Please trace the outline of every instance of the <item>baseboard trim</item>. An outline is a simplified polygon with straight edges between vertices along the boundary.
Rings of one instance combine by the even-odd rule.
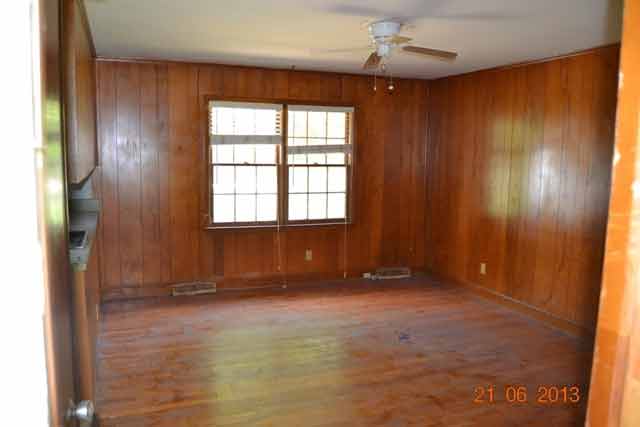
[[[443,277],[433,273],[428,273],[427,277],[440,284],[463,288],[470,291],[481,298],[486,299],[530,317],[575,337],[592,343],[595,337],[595,331],[591,330],[566,319],[564,319],[546,311],[521,301],[500,293],[475,284],[456,281]]]
[[[249,276],[231,277],[212,278],[205,281],[216,283],[216,293],[222,293],[230,291],[246,291],[265,290],[277,288],[302,287],[316,286],[321,282],[358,278],[362,277],[363,272],[351,272],[346,275],[342,273],[311,273],[293,274],[285,276],[277,275],[253,277]],[[171,296],[171,288],[177,283],[161,283],[141,286],[124,286],[116,288],[109,288],[101,290],[101,303],[120,300]]]

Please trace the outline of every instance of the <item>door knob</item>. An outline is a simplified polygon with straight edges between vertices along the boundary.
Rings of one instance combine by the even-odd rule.
[[[94,406],[92,402],[87,400],[79,402],[76,406],[71,400],[67,412],[67,419],[71,420],[72,419],[79,421],[81,426],[91,426],[95,412]]]

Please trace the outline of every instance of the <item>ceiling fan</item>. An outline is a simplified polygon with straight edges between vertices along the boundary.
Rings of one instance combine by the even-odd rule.
[[[403,23],[391,19],[377,21],[369,24],[368,28],[372,44],[371,46],[374,50],[363,64],[363,69],[377,69],[384,66],[391,53],[399,48],[403,52],[433,57],[438,59],[451,61],[456,59],[458,54],[453,52],[422,47],[409,44],[412,39],[398,34],[403,28]]]

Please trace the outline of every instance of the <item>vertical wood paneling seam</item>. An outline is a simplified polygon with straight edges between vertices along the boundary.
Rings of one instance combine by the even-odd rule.
[[[541,237],[541,232],[540,221],[542,214],[544,203],[544,179],[547,168],[547,162],[544,161],[545,137],[546,127],[545,125],[547,113],[546,109],[547,105],[547,80],[548,68],[542,68],[543,85],[542,89],[543,93],[542,95],[541,116],[541,132],[539,136],[539,141],[537,144],[539,152],[534,158],[538,158],[541,163],[540,171],[539,171],[537,203],[535,225],[536,223],[535,237],[536,241],[539,241]],[[536,264],[534,263],[534,269],[532,273],[532,286],[530,299],[534,299],[536,294],[534,289],[537,283],[538,283],[536,278],[539,271],[535,268]],[[537,247],[535,251],[539,251]]]
[[[138,96],[138,118],[137,122],[138,150],[138,162],[139,192],[139,220],[141,231],[141,236],[144,236],[144,226],[143,213],[144,209],[143,182],[143,167],[142,152],[144,148],[143,145],[144,144],[142,131],[143,109],[143,101],[142,92],[143,82],[139,80],[145,77],[141,72],[143,65],[135,64],[136,68],[138,68],[138,84],[137,88]],[[141,278],[138,286],[144,286],[145,282],[145,239],[141,237],[141,252],[140,256],[141,268]]]
[[[174,251],[172,235],[172,206],[171,191],[172,163],[171,158],[172,154],[171,147],[171,141],[172,141],[170,128],[171,122],[170,94],[171,90],[170,80],[170,74],[171,68],[168,64],[165,68],[166,72],[166,97],[165,102],[167,102],[165,123],[166,129],[165,133],[166,137],[165,145],[167,160],[166,159],[167,167],[167,187],[166,189],[168,222],[169,228],[168,233],[166,234],[169,256],[169,282],[173,281],[175,276],[173,258]]]
[[[205,161],[202,150],[204,143],[201,139],[202,137],[202,127],[200,121],[202,115],[200,97],[200,71],[198,67],[194,67],[195,73],[195,103],[195,114],[197,118],[197,123],[191,127],[196,126],[195,136],[195,140],[191,142],[196,145],[196,149],[198,165],[196,180],[197,184],[193,187],[199,189],[197,196],[197,204],[195,224],[198,249],[197,253],[196,278],[203,278],[203,271],[209,271],[202,265],[203,255],[202,257],[203,239],[203,235],[201,231],[202,222],[202,199],[201,195],[203,190],[201,187],[202,183],[202,165]],[[210,262],[205,258],[205,263]]]
[[[103,141],[100,123],[102,122],[99,105],[101,105],[100,96],[102,91],[101,86],[101,79],[99,78],[99,74],[101,67],[96,63],[95,71],[96,77],[96,137],[98,146],[97,150],[101,153]],[[107,269],[104,267],[105,259],[104,230],[105,230],[103,218],[104,216],[104,209],[101,209],[99,215],[99,221],[100,225],[99,230],[100,239],[99,240],[100,254],[99,261],[100,269],[99,273],[100,281],[100,288],[105,285],[106,281],[104,275]],[[102,168],[102,165],[99,165],[100,175],[100,182],[99,182],[101,205],[104,192],[104,180]]]
[[[429,175],[430,171],[430,163],[429,154],[431,151],[431,110],[432,106],[430,97],[432,87],[430,82],[425,89],[425,94],[427,101],[425,115],[426,114],[424,135],[425,139],[424,160],[423,166],[424,170],[423,184],[424,202],[425,208],[423,213],[424,219],[424,231],[423,229],[425,244],[423,258],[423,263],[426,270],[429,263],[429,259],[427,254],[430,248],[426,247],[431,245],[429,237],[430,229],[430,225],[428,217],[428,213],[430,210],[430,190],[428,187],[430,183]]]
[[[99,68],[96,62],[95,72],[96,78],[95,82],[96,90],[96,139],[97,149],[100,153],[102,149],[102,144],[101,129],[100,125],[101,121],[100,114],[101,109],[97,106],[100,106],[101,80],[99,77]],[[104,209],[101,209],[99,215],[99,221],[100,225],[99,230],[99,239],[100,255],[98,262],[100,266],[99,272],[100,282],[100,289],[105,282],[105,278],[103,275],[106,270],[104,267],[104,223],[103,221]],[[100,201],[102,205],[102,199],[104,192],[104,181],[102,172],[102,168],[99,164],[100,174],[99,188],[100,196]]]
[[[156,185],[157,191],[158,210],[157,219],[155,222],[156,227],[154,231],[158,241],[162,241],[161,236],[161,222],[160,218],[161,212],[160,206],[161,202],[161,175],[162,171],[160,169],[160,150],[156,149],[154,154],[157,173]],[[154,112],[156,127],[160,122],[160,90],[158,74],[158,64],[153,64],[154,78],[155,94],[156,99]],[[160,133],[158,131],[156,136],[160,137]],[[160,275],[161,279],[162,275]]]
[[[511,98],[506,98],[510,116],[509,121],[511,128],[510,133],[505,131],[505,138],[508,138],[509,150],[509,169],[507,181],[507,197],[506,214],[507,218],[505,226],[505,243],[504,243],[508,251],[508,244],[512,230],[511,224],[513,220],[510,215],[512,191],[511,183],[512,179],[512,172],[514,165],[513,156],[514,134],[516,127],[514,124],[515,106],[514,104],[517,96],[517,90]],[[508,267],[503,269],[503,288],[506,295],[511,295],[511,290],[509,286],[509,280],[510,276]],[[517,75],[514,75],[514,84],[517,84]]]
[[[563,60],[562,64],[565,66],[563,80],[563,90],[565,97],[565,110],[566,112],[562,130],[562,149],[561,164],[565,172],[567,174],[565,165],[567,157],[567,139],[569,135],[569,130],[571,114],[571,100],[569,88],[569,65],[568,60]],[[566,251],[567,236],[566,232],[562,232],[561,251],[561,255],[556,265],[559,269],[566,263],[566,259],[565,255]],[[558,224],[561,228],[563,226],[562,222],[564,218],[562,214],[561,203],[559,203],[558,206],[559,214],[556,219]],[[562,189],[564,190],[567,182],[566,176],[562,184]],[[564,191],[559,193],[564,196]]]
[[[542,155],[542,152],[544,148],[545,135],[546,129],[544,125],[544,121],[546,116],[546,112],[547,86],[546,82],[547,80],[547,74],[546,69],[543,69],[542,77],[543,83],[542,93],[541,114],[542,124],[540,133],[539,137],[539,141],[537,145],[539,152],[538,157]],[[538,188],[541,189],[543,184],[544,174],[547,168],[546,162],[541,162],[541,166],[539,171]],[[538,196],[537,217],[539,217],[541,212],[542,199],[542,195]]]
[[[120,179],[119,156],[119,151],[118,147],[119,139],[119,123],[118,119],[119,109],[119,73],[121,66],[116,62],[114,74],[115,98],[114,103],[115,107],[114,116],[114,132],[113,136],[114,138],[115,166],[115,190],[117,206],[116,210],[118,215],[117,222],[118,250],[119,281],[122,282],[123,278],[122,270],[122,255],[120,249],[120,240],[119,238],[121,229],[120,200]],[[118,282],[117,286],[121,286],[123,284]]]
[[[171,182],[173,174],[171,174],[173,159],[173,139],[171,129],[172,118],[171,97],[172,86],[171,82],[172,66],[167,66],[167,102],[168,104],[167,113],[168,138],[167,142],[169,178],[168,185],[168,190],[169,225],[170,229],[169,231],[170,263],[170,281],[175,281],[175,262],[173,254],[174,254],[173,226],[174,222],[172,211],[173,200],[172,195],[172,189],[173,187]]]

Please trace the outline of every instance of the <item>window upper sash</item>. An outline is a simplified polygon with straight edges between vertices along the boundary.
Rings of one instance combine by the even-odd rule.
[[[251,145],[278,144],[282,142],[282,118],[283,105],[279,104],[244,102],[216,101],[210,101],[209,106],[209,131],[210,143],[213,145],[221,145],[230,144],[234,145],[251,144]],[[264,127],[262,130],[253,132],[249,131],[238,131],[238,127],[234,120],[243,120],[247,117],[242,117],[242,113],[246,113],[252,111],[257,112],[253,118],[254,127],[257,128],[259,123],[258,118],[258,113],[262,111],[273,111],[273,122],[266,127],[272,129],[265,132]],[[223,114],[227,121],[231,119],[233,123],[225,122],[226,130],[220,132],[220,126],[216,126],[217,113]],[[226,115],[222,113],[226,111]]]
[[[283,104],[258,103],[252,102],[210,101],[209,105],[210,123],[209,130],[210,144],[215,145],[277,145],[282,143],[282,136],[281,115],[284,108]],[[269,110],[277,112],[274,127],[275,131],[271,134],[238,134],[216,133],[214,124],[216,109],[224,109],[257,110]],[[288,153],[293,154],[318,154],[343,153],[348,154],[352,152],[352,144],[331,144],[319,146],[288,146]],[[344,106],[334,106],[300,105],[287,105],[288,111],[354,113],[354,107]]]

